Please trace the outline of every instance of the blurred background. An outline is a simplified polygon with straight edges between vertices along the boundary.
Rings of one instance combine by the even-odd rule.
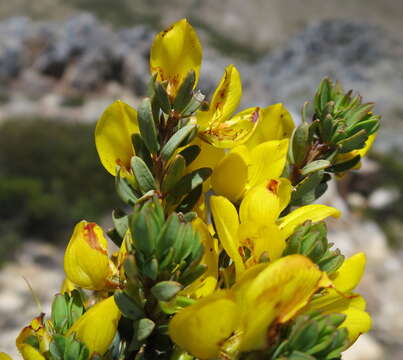
[[[119,98],[134,106],[145,93],[148,76],[148,53],[154,33],[184,16],[196,27],[205,49],[200,86],[208,95],[218,82],[225,66],[233,62],[240,70],[244,87],[242,106],[265,106],[282,101],[298,121],[301,105],[311,98],[323,75],[342,81],[344,88],[358,90],[366,101],[376,101],[378,113],[383,116],[382,128],[372,153],[363,163],[362,169],[338,181],[320,201],[340,208],[344,212],[341,220],[330,223],[330,238],[347,255],[364,249],[368,258],[367,272],[359,290],[365,295],[374,320],[373,332],[362,337],[346,356],[347,360],[403,359],[403,288],[402,284],[403,260],[403,140],[403,2],[396,0],[219,0],[7,0],[0,3],[0,350],[16,355],[13,342],[21,327],[40,311],[33,299],[33,292],[46,312],[63,278],[62,264],[63,250],[69,239],[72,226],[81,219],[98,222],[108,227],[110,210],[119,204],[114,191],[113,178],[100,166],[95,149],[93,135],[95,122],[107,105]]]

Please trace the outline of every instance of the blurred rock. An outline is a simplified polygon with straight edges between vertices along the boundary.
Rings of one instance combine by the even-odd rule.
[[[382,347],[378,344],[374,338],[367,334],[363,334],[357,341],[353,346],[343,353],[343,360],[381,360],[385,359],[385,355]]]
[[[399,190],[395,188],[378,188],[371,194],[368,200],[368,206],[374,209],[381,209],[387,207],[399,198],[400,194]]]
[[[21,249],[20,249],[15,262],[7,264],[0,273],[0,337],[1,351],[7,352],[15,359],[19,358],[15,345],[15,339],[21,329],[29,323],[33,317],[38,316],[42,311],[49,314],[53,297],[59,290],[64,277],[62,261],[62,251],[51,245],[45,243],[34,241],[26,241]],[[40,304],[40,309],[35,301],[34,296],[37,297]]]
[[[271,102],[285,101],[286,105],[298,113],[304,101],[310,100],[321,79],[325,76],[329,76],[340,81],[345,89],[353,89],[362,93],[365,101],[375,101],[377,105],[376,111],[382,114],[383,118],[380,135],[375,145],[380,149],[390,149],[395,145],[401,147],[400,132],[403,128],[400,118],[403,113],[403,104],[401,100],[403,89],[403,43],[391,34],[380,28],[366,23],[354,22],[346,20],[325,20],[311,25],[295,37],[283,48],[270,53],[260,62],[260,73],[264,74],[267,93]]]

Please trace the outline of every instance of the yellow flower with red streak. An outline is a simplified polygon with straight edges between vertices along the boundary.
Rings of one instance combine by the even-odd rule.
[[[116,287],[116,283],[113,281],[113,277],[117,275],[117,270],[115,266],[108,256],[108,244],[102,230],[97,224],[89,222],[83,220],[76,225],[71,238],[64,255],[64,269],[68,280],[75,285],[86,289],[99,291],[108,289],[112,289]]]
[[[235,266],[237,278],[244,272],[246,268],[259,262],[264,258],[272,261],[278,259],[282,254],[286,244],[286,240],[293,232],[296,227],[308,220],[315,222],[322,220],[330,216],[338,217],[340,213],[337,209],[324,205],[316,204],[303,206],[281,217],[281,213],[288,205],[291,197],[292,189],[291,183],[285,178],[271,179],[255,187],[248,192],[242,201],[239,208],[239,215],[235,206],[226,198],[222,196],[211,196],[211,209],[219,241],[232,260]],[[248,258],[242,248],[247,248],[250,253]]]
[[[301,255],[290,255],[268,264],[262,264],[256,265],[247,270],[231,289],[216,292],[179,311],[169,323],[169,333],[174,342],[193,355],[202,359],[214,358],[218,357],[225,346],[226,341],[231,341],[231,335],[238,351],[246,352],[265,348],[268,344],[267,330],[275,324],[282,324],[293,318],[301,309],[305,307],[314,293],[322,288],[332,286],[326,274],[320,271],[317,266],[307,258]]]

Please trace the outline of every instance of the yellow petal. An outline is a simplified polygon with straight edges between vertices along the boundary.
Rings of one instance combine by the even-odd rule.
[[[212,196],[210,201],[212,213],[218,236],[221,243],[227,253],[234,262],[237,276],[241,275],[244,270],[244,266],[243,261],[239,253],[239,244],[238,235],[239,221],[236,209],[230,201],[221,196]]]
[[[257,350],[267,346],[267,331],[272,322],[283,323],[288,321],[301,309],[306,305],[314,293],[320,288],[331,284],[325,275],[307,258],[301,255],[291,255],[279,259],[271,263],[254,277],[249,277],[245,281],[249,282],[249,286],[245,285],[234,288],[237,303],[240,304],[242,340],[240,347],[241,351]]]
[[[275,179],[280,177],[284,168],[287,156],[287,151],[289,142],[287,138],[280,141],[269,141],[261,144],[255,147],[251,150],[251,164],[249,174],[248,189],[253,187],[269,179]]]
[[[324,205],[316,204],[311,205],[303,206],[293,211],[289,214],[279,219],[278,223],[281,230],[283,231],[285,238],[288,238],[294,231],[297,226],[303,223],[308,220],[310,220],[313,222],[317,222],[322,220],[330,216],[337,218],[340,216],[340,211],[332,207]]]
[[[249,154],[247,148],[244,146],[237,146],[230,151],[215,167],[212,174],[211,179],[212,188],[216,194],[224,196],[234,203],[238,202],[243,195],[248,178],[248,174]]]
[[[372,325],[372,321],[370,315],[366,312],[359,309],[352,307],[350,307],[341,313],[347,316],[344,322],[339,326],[342,327],[347,328],[349,337],[350,345],[355,342],[360,335],[370,330]]]
[[[261,111],[259,107],[254,107],[243,110],[230,119],[216,124],[213,124],[203,132],[198,133],[202,138],[209,143],[219,148],[231,148],[237,145],[243,144],[252,135],[255,128],[259,121],[261,115]]]
[[[290,114],[284,106],[280,103],[278,104],[272,105],[262,110],[262,117],[253,134],[245,144],[251,149],[260,144],[267,141],[286,139],[290,138],[294,127],[294,123]]]
[[[194,161],[190,163],[186,170],[190,173],[195,170],[203,167],[207,167],[213,169],[219,161],[223,158],[225,154],[224,150],[213,146],[209,144],[197,137],[190,145],[195,145],[199,146],[201,150],[200,153]],[[210,178],[203,183],[203,191],[206,192],[210,189]]]
[[[78,340],[83,342],[88,348],[91,355],[96,353],[102,356],[108,349],[112,342],[116,334],[118,324],[121,314],[114,300],[113,295],[107,299],[103,300],[92,307],[79,318],[68,331],[66,335],[68,336],[73,333],[75,333]]]
[[[259,263],[262,256],[265,255],[271,261],[278,259],[282,254],[286,245],[284,237],[282,233],[276,224],[271,224],[261,225],[251,222],[241,223],[239,229],[239,237],[241,245],[245,246],[251,250],[251,256],[248,260],[248,266]]]
[[[280,213],[280,200],[278,194],[278,190],[280,182],[277,180],[271,179],[255,187],[248,191],[241,203],[239,212],[241,223],[251,223],[258,224],[261,226],[268,224],[274,224]]]
[[[371,327],[371,317],[365,310],[366,306],[365,301],[360,295],[350,293],[344,295],[332,289],[328,289],[325,294],[315,299],[309,304],[305,310],[306,311],[318,310],[324,314],[328,314],[337,313],[346,315],[346,319],[340,326],[348,329],[350,343],[353,343],[357,339],[359,335],[368,331]]]
[[[80,287],[92,290],[101,290],[106,287],[108,278],[111,276],[110,262],[107,251],[107,241],[103,234],[102,229],[94,223],[90,223],[83,220],[77,224],[66,250],[64,258],[64,268],[67,278],[76,285]]]
[[[116,166],[119,165],[126,171],[130,170],[130,162],[131,158],[134,154],[131,137],[135,133],[139,132],[137,120],[137,113],[135,109],[124,103],[118,100],[113,103],[106,109],[97,123],[95,131],[95,143],[101,162],[107,171],[113,175],[116,175]]]
[[[16,345],[24,360],[45,360],[45,357],[40,354],[49,351],[50,336],[46,330],[43,321],[43,315],[40,315],[32,320],[30,324],[22,329],[16,340]],[[39,344],[39,350],[30,345],[25,343],[25,340],[30,337],[35,337]]]
[[[198,111],[196,115],[197,117],[197,122],[202,132],[210,127],[214,128],[224,121],[228,120],[235,111],[239,104],[242,94],[242,85],[239,72],[234,65],[229,65],[225,70],[220,82],[213,95],[208,111]]]
[[[3,352],[0,352],[0,360],[12,360],[12,358],[10,356]]]
[[[168,81],[168,86],[167,91],[170,96],[175,96],[176,92],[187,75],[191,70],[195,70],[196,79],[196,83],[198,78],[202,57],[202,48],[198,36],[193,28],[186,19],[182,19],[172,25],[168,28],[156,35],[151,48],[150,59],[150,70],[152,74],[157,73],[157,81]]]
[[[197,303],[185,308],[176,314],[169,323],[169,334],[172,340],[183,349],[195,356],[201,359],[206,359],[218,357],[221,345],[232,333],[236,327],[238,320],[238,309],[228,292],[222,291],[198,301]]]
[[[33,346],[25,344],[23,344],[18,349],[22,356],[24,360],[46,360],[44,356],[39,353]]]
[[[69,294],[78,287],[73,283],[66,277],[63,282],[60,290],[61,294],[67,293]]]
[[[337,290],[344,293],[352,291],[359,283],[364,273],[365,269],[366,259],[365,254],[361,252],[354,255],[345,260],[332,279],[334,285]]]

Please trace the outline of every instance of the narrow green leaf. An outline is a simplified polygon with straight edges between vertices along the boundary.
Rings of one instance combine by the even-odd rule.
[[[300,172],[301,172],[301,175],[305,176],[314,172],[321,171],[319,170],[324,170],[331,165],[330,161],[326,160],[318,160],[311,162],[304,167]]]
[[[128,180],[120,176],[120,167],[119,169],[118,167],[117,172],[115,179],[115,184],[116,190],[119,196],[125,204],[132,205],[136,204],[137,198],[135,194],[135,191],[129,183]]]
[[[151,102],[150,98],[145,98],[141,103],[138,108],[138,120],[140,132],[144,142],[151,154],[156,154],[159,149],[159,145],[158,138],[152,111]]]
[[[165,114],[169,114],[171,111],[171,106],[170,102],[169,97],[165,88],[162,83],[156,81],[155,88],[156,97],[160,106],[160,107]]]
[[[139,320],[135,323],[134,331],[135,329],[136,339],[141,342],[142,342],[150,336],[153,331],[155,327],[155,323],[150,319],[146,318],[143,318]]]
[[[186,166],[189,166],[197,157],[200,153],[201,152],[201,148],[197,145],[192,145],[187,147],[178,154],[184,157],[186,162]]]
[[[196,125],[192,124],[187,124],[189,125],[186,125],[180,129],[170,138],[161,151],[161,156],[165,161],[169,160],[178,147],[186,144],[182,144],[187,137],[196,129]]]
[[[193,94],[193,90],[195,83],[196,79],[196,75],[194,70],[190,70],[180,87],[175,98],[173,106],[175,110],[176,111],[180,113],[188,106],[190,101],[191,101]]]
[[[176,155],[175,159],[172,162],[169,166],[167,170],[166,174],[163,180],[161,187],[162,192],[166,193],[170,191],[180,179],[183,175],[186,167],[186,162],[185,158],[181,155]]]
[[[131,166],[136,179],[138,185],[143,194],[151,190],[156,190],[157,186],[156,182],[151,172],[146,164],[142,159],[137,156],[133,156],[131,160]]]
[[[162,281],[158,283],[151,289],[152,294],[154,295],[157,300],[162,301],[170,301],[177,293],[183,289],[183,287],[180,283],[173,281]]]
[[[144,312],[133,299],[132,299],[123,291],[119,291],[115,292],[114,297],[116,304],[119,308],[123,315],[128,318],[134,320],[140,319],[140,318],[144,317]]]
[[[209,178],[212,172],[211,168],[200,168],[184,176],[177,184],[172,190],[170,195],[178,199],[185,195],[189,193],[202,183]]]

